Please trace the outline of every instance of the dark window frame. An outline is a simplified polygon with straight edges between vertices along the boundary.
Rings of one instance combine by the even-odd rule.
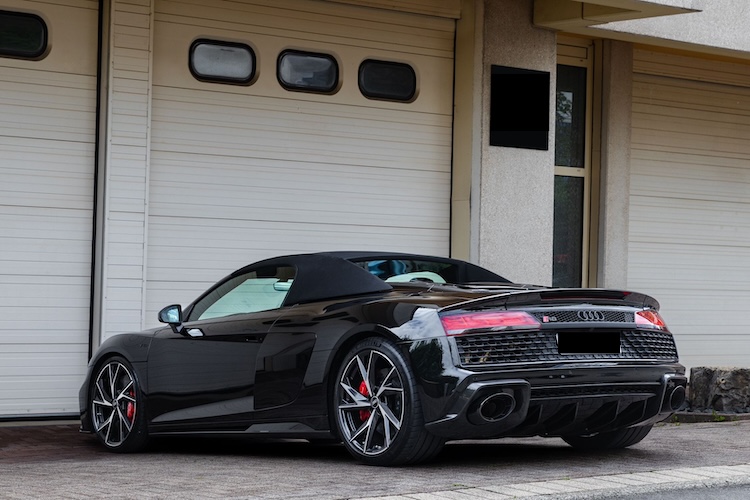
[[[277,80],[284,89],[290,91],[330,95],[336,93],[340,86],[340,77],[341,73],[338,61],[332,54],[320,52],[306,51],[294,49],[285,49],[278,55],[276,66],[276,72]],[[333,84],[328,87],[310,87],[302,85],[288,83],[283,80],[281,74],[281,63],[284,57],[290,54],[305,56],[312,56],[324,59],[330,60],[335,71]]]
[[[29,13],[4,10],[0,9],[0,16],[10,16],[18,18],[23,18],[35,20],[39,23],[42,29],[41,49],[32,52],[21,50],[16,50],[0,46],[0,57],[14,58],[28,60],[41,60],[47,55],[49,47],[49,30],[47,24],[41,16]]]
[[[600,174],[600,153],[593,148],[595,129],[599,125],[596,118],[601,102],[601,65],[596,64],[595,55],[602,45],[597,41],[561,37],[558,41],[558,52],[555,71],[557,75],[554,88],[555,108],[551,112],[555,119],[554,141],[555,199],[553,243],[553,265],[552,282],[555,286],[578,287],[596,287],[599,249],[599,210],[594,202],[599,193],[599,186],[595,180]],[[582,141],[573,141],[569,145],[578,145],[567,152],[558,141],[561,133],[566,134],[575,127],[573,121],[578,121],[583,128],[578,127]],[[560,120],[569,121],[568,125],[560,124]]]
[[[248,86],[254,83],[258,74],[258,58],[253,48],[248,43],[235,42],[231,42],[206,38],[201,38],[193,41],[190,46],[188,53],[188,65],[190,72],[195,79],[204,82]],[[240,78],[216,76],[209,76],[199,73],[195,68],[193,64],[193,56],[195,48],[202,44],[209,45],[239,48],[247,50],[251,56],[252,64],[252,69],[251,73],[248,77],[240,79]]]
[[[362,61],[359,66],[358,73],[358,83],[359,89],[363,96],[369,99],[408,103],[413,102],[416,98],[418,91],[418,84],[416,72],[413,66],[407,63],[369,58]],[[375,64],[389,66],[408,68],[412,76],[413,82],[413,87],[408,96],[400,97],[381,92],[372,92],[366,89],[364,78],[365,69],[368,64]]]

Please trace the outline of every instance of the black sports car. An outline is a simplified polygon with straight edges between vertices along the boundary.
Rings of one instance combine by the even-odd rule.
[[[594,449],[627,447],[644,439],[654,423],[666,418],[684,403],[686,380],[672,335],[658,312],[658,301],[641,293],[599,289],[557,289],[515,284],[481,267],[453,259],[394,253],[336,252],[277,257],[249,265],[224,278],[183,310],[178,304],[163,308],[158,317],[167,326],[139,333],[117,335],[104,342],[93,357],[80,396],[82,430],[92,432],[111,451],[136,451],[145,445],[149,436],[184,434],[255,436],[341,441],[354,457],[368,464],[389,465],[420,462],[435,456],[447,440],[509,436],[559,436],[575,447]]]

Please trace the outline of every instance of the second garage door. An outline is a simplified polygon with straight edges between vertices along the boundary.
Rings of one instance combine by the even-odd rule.
[[[85,374],[88,353],[91,288],[91,253],[94,206],[94,167],[97,81],[96,74],[96,51],[98,2],[89,0],[67,0],[56,2],[26,1],[1,1],[3,48],[14,45],[15,40],[40,44],[43,54],[39,57],[0,57],[0,418],[78,414],[77,394]]]
[[[750,66],[637,49],[635,56],[630,212],[629,287],[655,294],[661,302],[670,327],[676,334],[682,360],[689,366],[746,366],[750,349],[750,334],[747,327],[747,314],[750,297]]]
[[[276,254],[343,249],[385,249],[447,255],[449,246],[454,20],[450,19],[315,1],[294,0],[269,2],[156,2],[153,117],[150,182],[147,319],[166,303],[190,300],[210,283],[243,264]],[[254,55],[255,75],[249,85],[198,80],[189,69],[190,48],[197,40]],[[338,80],[330,91],[314,92],[287,90],[279,83],[278,56],[286,51],[324,57],[338,66]],[[363,95],[359,83],[362,62],[383,62],[381,77],[388,77],[390,69],[415,78],[416,92],[400,101]]]

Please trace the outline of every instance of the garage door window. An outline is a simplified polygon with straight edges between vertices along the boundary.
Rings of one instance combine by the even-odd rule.
[[[41,18],[35,15],[5,11],[0,10],[0,56],[29,59],[39,59],[47,52],[47,26]]]
[[[209,82],[248,85],[253,81],[255,74],[255,53],[248,45],[239,43],[223,42],[208,40],[198,40],[191,44],[189,62],[190,70],[196,79]]]
[[[280,84],[288,90],[292,90],[325,93],[332,93],[338,85],[338,65],[332,55],[289,50],[281,53],[278,60],[277,75]]]
[[[361,63],[359,70],[359,88],[364,96],[373,99],[400,101],[412,101],[416,94],[416,74],[413,68],[407,64],[368,59]]]

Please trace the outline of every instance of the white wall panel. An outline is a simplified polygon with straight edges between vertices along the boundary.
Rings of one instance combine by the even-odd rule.
[[[688,366],[749,366],[750,334],[745,321],[750,290],[750,66],[636,49],[634,83],[628,281],[629,287],[651,293],[659,299],[668,323],[676,336],[681,357]]]
[[[110,119],[107,141],[105,223],[104,234],[103,285],[100,327],[102,340],[116,333],[141,330],[143,326],[143,312],[144,274],[146,254],[146,223],[150,128],[152,40],[152,26],[153,0],[112,0],[110,27],[111,64],[109,77],[110,93],[109,101]]]
[[[447,255],[449,248],[454,20],[327,3],[294,0],[279,2],[211,2],[162,0],[155,5],[153,116],[149,186],[148,250],[146,323],[151,325],[159,307],[176,302],[187,303],[210,284],[243,264],[277,254],[344,249],[385,249]],[[187,56],[191,41],[199,37],[250,43],[259,58],[257,82],[248,87],[199,82],[188,71]],[[333,96],[284,91],[276,79],[276,58],[286,47],[331,54],[339,61],[342,86]],[[360,94],[357,84],[358,65],[367,58],[406,62],[416,68],[419,95],[412,104],[369,100]]]
[[[461,16],[460,0],[328,0],[328,1],[358,5],[369,7],[376,7],[388,9],[392,9],[415,13],[456,18]]]
[[[74,414],[78,412],[77,394],[86,369],[88,346],[93,206],[94,146],[96,102],[96,79],[97,1],[70,0],[56,2],[0,1],[2,10],[20,10],[41,15],[48,25],[51,50],[43,60],[31,62],[0,57],[0,417],[42,414]]]

